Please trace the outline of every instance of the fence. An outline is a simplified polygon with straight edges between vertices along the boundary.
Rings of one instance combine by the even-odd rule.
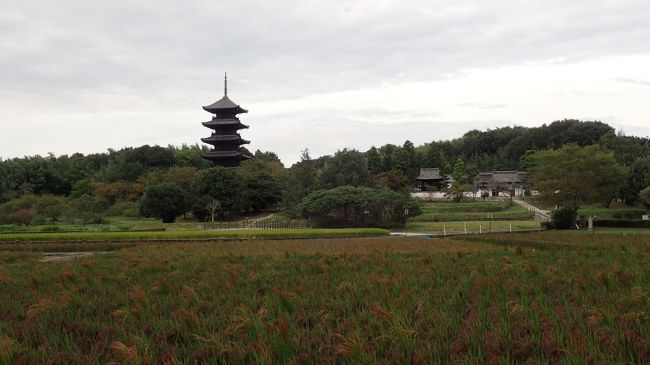
[[[257,229],[261,230],[278,229],[298,229],[305,228],[305,224],[303,222],[287,221],[280,222],[268,221],[260,221],[242,220],[244,221],[226,222],[205,222],[202,229],[229,229],[233,230],[242,229]]]
[[[513,228],[511,229],[473,230],[462,231],[454,230],[445,230],[441,232],[421,233],[415,234],[419,236],[424,236],[425,238],[442,237],[446,237],[466,235],[486,234],[493,233],[511,233],[534,232],[540,232],[545,230],[541,228],[522,229],[520,228]],[[404,235],[403,233],[397,234],[397,233],[393,235]]]

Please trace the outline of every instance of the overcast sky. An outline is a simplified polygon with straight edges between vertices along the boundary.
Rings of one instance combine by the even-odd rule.
[[[242,137],[252,141],[248,148],[275,151],[288,166],[297,160],[302,149],[309,148],[312,158],[347,147],[361,150],[388,143],[402,144],[407,138],[418,145],[429,141],[459,137],[468,130],[517,125],[536,126],[566,118],[604,121],[629,135],[650,136],[650,2],[646,0],[572,0],[326,1],[182,1],[0,0],[0,158],[34,155],[100,152],[129,146],[195,144],[211,132],[200,124],[211,116],[200,108],[223,97],[223,71],[229,74],[229,97],[250,111],[240,117],[251,128],[242,132]]]

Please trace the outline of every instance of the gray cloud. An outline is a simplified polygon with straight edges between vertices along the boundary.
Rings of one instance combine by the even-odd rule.
[[[511,1],[507,0],[407,1],[351,1],[339,2],[310,0],[274,1],[113,1],[109,2],[75,0],[14,2],[0,0],[3,9],[0,20],[0,124],[4,132],[25,128],[10,123],[14,116],[36,108],[46,113],[101,113],[109,111],[144,112],[143,119],[157,111],[186,112],[202,121],[199,106],[220,98],[222,72],[229,71],[232,93],[244,104],[296,98],[321,93],[360,89],[413,81],[446,79],[473,67],[497,67],[553,59],[569,62],[598,56],[650,52],[650,3],[642,0],[567,1],[549,0]],[[473,101],[469,108],[497,108],[507,106]],[[436,119],[436,113],[426,111],[417,117],[419,121]],[[118,146],[123,142],[116,136],[106,144]],[[392,127],[377,127],[392,136]],[[0,155],[11,156],[12,152],[0,148]],[[157,121],[141,120],[142,124],[153,124]]]
[[[648,51],[650,4],[643,1],[616,1],[593,2],[539,1],[516,2],[506,1],[324,2],[312,1],[262,2],[189,1],[109,2],[77,1],[12,3],[2,21],[2,80],[13,90],[25,90],[38,93],[53,90],[84,91],[119,86],[154,94],[161,89],[206,89],[218,81],[223,70],[230,71],[240,90],[255,101],[298,96],[313,93],[371,86],[387,81],[420,80],[469,67],[497,65],[558,57],[575,58],[612,53]]]

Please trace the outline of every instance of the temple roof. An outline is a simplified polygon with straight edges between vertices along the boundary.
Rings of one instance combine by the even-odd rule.
[[[483,172],[479,173],[477,181],[480,183],[495,184],[517,184],[522,182],[525,178],[526,173],[517,171],[494,171],[492,172]]]
[[[415,178],[418,180],[441,180],[445,178],[440,175],[440,169],[438,168],[421,168],[420,171],[420,175]]]

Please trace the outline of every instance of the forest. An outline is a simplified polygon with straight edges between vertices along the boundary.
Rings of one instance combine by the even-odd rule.
[[[191,215],[200,220],[210,219],[212,212],[223,218],[269,209],[282,209],[290,215],[322,221],[330,212],[325,206],[329,195],[365,198],[356,205],[367,207],[383,206],[381,199],[399,202],[393,206],[394,212],[372,212],[378,226],[388,226],[394,213],[410,204],[408,193],[421,167],[439,167],[443,173],[453,174],[461,165],[468,184],[479,171],[504,170],[529,170],[535,153],[572,144],[580,147],[593,146],[614,155],[617,166],[617,189],[607,196],[607,200],[618,200],[629,205],[639,205],[641,191],[650,185],[650,139],[641,137],[627,136],[604,123],[596,121],[561,120],[537,127],[503,127],[484,131],[472,130],[453,140],[436,141],[432,132],[432,141],[418,146],[407,140],[401,145],[388,144],[361,151],[344,148],[331,155],[313,158],[305,147],[300,161],[287,168],[273,152],[245,151],[254,157],[235,169],[214,167],[200,156],[207,151],[207,146],[194,145],[170,146],[143,146],[90,154],[32,156],[0,160],[0,224],[35,224],[62,221],[68,222],[101,223],[104,216],[150,216],[170,221],[181,215]],[[371,190],[355,191],[352,187],[374,189],[382,194],[373,194]]]

